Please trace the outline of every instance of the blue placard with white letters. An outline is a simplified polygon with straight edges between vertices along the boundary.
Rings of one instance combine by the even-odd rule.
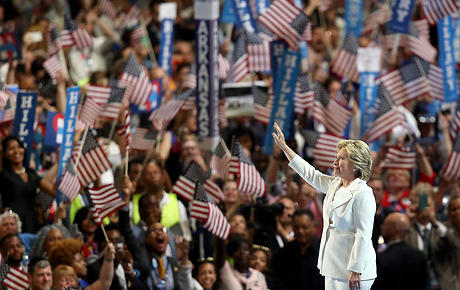
[[[233,5],[233,8],[236,14],[236,20],[237,20],[236,24],[238,29],[241,30],[243,29],[248,32],[254,33],[258,32],[257,31],[255,23],[249,4],[247,0],[234,0],[232,1]]]
[[[237,22],[236,14],[234,8],[233,4],[233,0],[225,0],[222,10],[221,17],[220,19],[221,23],[225,23],[236,24]]]
[[[298,77],[300,70],[300,66],[301,56],[299,51],[284,50],[278,78],[274,93],[275,93],[270,120],[268,124],[264,145],[264,154],[273,154],[273,145],[272,128],[275,122],[278,124],[288,139],[291,132],[293,118],[294,96]]]
[[[388,22],[387,27],[388,28],[395,33],[399,33],[406,34],[408,33],[410,20],[411,20],[412,12],[415,2],[415,0],[396,0],[392,2],[392,9],[393,13],[392,15],[392,19]]]
[[[360,77],[360,99],[361,121],[360,136],[363,136],[364,132],[368,129],[374,120],[375,113],[374,106],[377,95],[378,88],[376,84],[375,80],[379,73],[377,72],[361,72]]]
[[[30,155],[34,132],[34,126],[36,106],[37,104],[38,92],[32,91],[24,91],[20,90],[17,95],[15,115],[13,131],[12,135],[17,136],[23,142],[26,149],[26,159],[28,162]]]
[[[63,168],[66,163],[71,157],[72,153],[73,143],[77,113],[78,105],[79,101],[80,93],[79,87],[71,87],[67,89],[67,96],[66,109],[64,118],[64,122],[63,137],[60,154],[58,172],[57,178],[58,182],[62,172]],[[56,202],[59,204],[62,200],[62,193],[57,190],[56,197]]]
[[[362,0],[347,0],[345,4],[345,34],[346,36],[348,32],[352,32],[356,37],[360,37],[361,36],[362,26],[362,22],[363,4]]]
[[[448,16],[438,21],[437,25],[438,29],[439,45],[439,58],[438,62],[443,71],[444,89],[444,96],[445,102],[454,102],[458,99],[457,83],[456,74],[456,70],[455,66],[456,64],[454,52],[454,37],[455,33],[454,24],[451,16]]]
[[[170,77],[172,73],[172,69],[171,65],[173,48],[174,36],[174,19],[166,18],[161,21],[161,40],[159,58],[159,64],[166,72]]]

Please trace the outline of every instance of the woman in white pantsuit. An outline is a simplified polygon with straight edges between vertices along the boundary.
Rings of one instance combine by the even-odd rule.
[[[371,240],[376,204],[372,190],[366,183],[370,175],[372,163],[371,152],[367,144],[358,140],[344,140],[337,144],[338,153],[333,165],[335,177],[326,175],[318,171],[286,145],[284,134],[275,122],[273,137],[275,142],[285,154],[290,162],[289,166],[295,170],[300,176],[320,192],[326,193],[323,206],[323,220],[324,224],[319,252],[318,265],[320,272],[325,278],[325,289],[369,289],[376,277],[376,257]]]

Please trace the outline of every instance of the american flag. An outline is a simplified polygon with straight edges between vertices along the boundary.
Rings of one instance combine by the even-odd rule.
[[[451,121],[450,128],[450,133],[452,138],[454,138],[458,135],[460,135],[459,133],[460,131],[460,98],[457,98],[456,107],[454,114]]]
[[[62,47],[62,42],[59,33],[58,27],[54,24],[49,23],[48,27],[47,44],[47,51],[48,55],[52,55],[57,53]]]
[[[122,201],[118,192],[112,183],[98,187],[93,187],[88,190],[95,208],[98,212],[100,219],[102,219],[108,216],[117,211],[121,208],[125,206],[125,202]]]
[[[344,140],[343,138],[327,133],[319,133],[312,130],[303,130],[302,134],[308,147],[313,147],[312,152],[315,164],[322,167],[333,168],[333,163],[336,159],[337,155],[337,148],[336,146],[338,142]]]
[[[73,201],[78,194],[79,194],[81,187],[79,180],[75,171],[74,165],[73,162],[69,161],[68,165],[69,164],[67,169],[63,175],[58,188],[69,200]]]
[[[117,133],[117,134],[121,136],[125,136],[126,140],[126,147],[128,151],[129,149],[131,144],[130,121],[130,113],[128,109],[126,109],[124,113],[123,122],[123,124],[118,128]]]
[[[148,151],[152,149],[155,144],[156,138],[158,132],[157,132],[153,130],[149,130],[145,128],[140,128],[138,126],[132,135],[132,138],[131,149],[143,151]]]
[[[364,22],[363,29],[363,34],[371,33],[376,29],[382,24],[386,23],[391,20],[392,14],[392,12],[389,6],[385,4],[382,4],[377,10],[368,15]]]
[[[228,60],[221,54],[219,54],[218,57],[218,65],[219,75],[219,79],[226,79],[228,75],[228,73],[230,69],[230,64]],[[195,81],[196,83],[196,80]],[[196,87],[196,84],[195,85]]]
[[[431,25],[435,24],[441,19],[447,16],[451,15],[455,13],[459,10],[459,3],[455,0],[426,0],[424,6],[424,12],[426,17]]]
[[[304,114],[306,110],[312,107],[314,103],[314,92],[311,77],[307,72],[298,76],[295,95],[294,98],[294,109],[295,113],[300,114]]]
[[[88,96],[87,97],[85,103],[82,108],[80,114],[79,118],[86,126],[93,127],[96,120],[99,116],[101,112],[103,109],[104,104],[97,103],[92,97]]]
[[[172,99],[169,101],[161,105],[157,110],[153,111],[149,117],[149,119],[152,123],[155,128],[160,131],[165,130],[169,123],[177,114],[184,104],[184,103],[192,94],[193,90],[189,90],[177,97]]]
[[[203,227],[205,228],[215,235],[225,240],[228,238],[230,231],[231,227],[229,223],[226,218],[216,204],[209,200],[203,185],[198,183],[195,189],[195,196],[190,208],[190,217],[199,220],[203,222]]]
[[[1,124],[9,122],[11,122],[14,120],[15,112],[13,107],[11,98],[8,98],[5,106],[3,109],[1,118],[0,123]],[[6,90],[6,94],[11,94],[7,92]]]
[[[352,110],[342,105],[336,100],[331,98],[326,90],[318,83],[314,83],[315,100],[313,106],[312,117],[324,125],[328,131],[337,136],[341,136],[345,127],[350,119],[352,115]]]
[[[122,105],[122,103],[125,93],[125,88],[118,87],[117,85],[111,87],[111,91],[110,96],[107,101],[103,110],[100,115],[100,117],[103,117],[111,119],[115,119],[117,118]]]
[[[64,27],[61,34],[62,40],[62,44],[64,47],[68,47],[76,45],[79,50],[83,49],[87,47],[91,47],[93,44],[93,38],[85,29],[80,27],[71,19],[70,15],[66,14],[64,18]]]
[[[13,35],[14,34],[8,33],[10,32],[0,33],[0,61],[7,61],[9,60],[17,57],[17,52],[16,41]]]
[[[181,175],[173,186],[172,190],[188,201],[192,201],[194,196],[196,184],[199,181],[204,181],[202,180],[204,172],[200,165],[194,161],[191,161],[187,167],[183,175]]]
[[[256,197],[261,197],[265,195],[266,191],[266,184],[254,165],[249,159],[239,142],[234,140],[232,148],[232,156],[230,161],[228,173],[238,175],[238,189],[243,193],[248,193],[253,195]]]
[[[358,40],[351,31],[345,37],[342,48],[337,52],[336,56],[332,62],[331,70],[340,76],[345,77],[355,82],[359,83],[359,73],[357,69],[357,52],[359,47]]]
[[[63,71],[63,66],[61,62],[60,58],[58,54],[55,54],[51,56],[44,62],[43,61],[43,66],[51,77],[54,79],[56,79],[56,74],[57,76],[58,71]]]
[[[24,272],[15,266],[8,266],[6,263],[2,263],[1,268],[1,276],[2,284],[9,289],[18,290],[28,289],[29,286],[27,273]]]
[[[274,100],[274,96],[269,87],[268,92],[262,90],[255,86],[253,89],[254,93],[254,119],[264,124],[268,124],[270,117]]]
[[[87,93],[86,95],[92,99],[95,102],[100,105],[104,105],[108,100],[109,99],[111,94],[112,88],[109,86],[93,85],[91,84],[87,86]]]
[[[103,150],[101,146],[97,142],[94,136],[90,133],[86,134],[86,139],[82,148],[80,157],[78,165],[76,162],[76,158],[79,156],[72,156],[72,161],[77,165],[76,172],[82,186],[86,186],[90,183],[98,178],[103,173],[111,168],[111,164]]]
[[[246,32],[246,49],[248,57],[248,64],[249,72],[262,72],[269,71],[271,68],[270,49],[270,45],[268,41],[264,40],[255,34],[256,33]]]
[[[131,43],[132,44],[134,45],[139,44],[142,38],[143,37],[147,35],[147,32],[144,26],[140,25],[132,31],[130,35]]]
[[[151,83],[143,68],[138,63],[133,53],[131,53],[126,64],[125,71],[121,74],[120,79],[127,82],[132,88],[130,98],[132,103],[142,105],[146,103],[151,93],[153,88]]]
[[[243,80],[249,73],[248,55],[246,51],[246,42],[245,37],[246,39],[245,33],[240,33],[234,45],[234,49],[231,67],[228,77],[230,82],[239,82]]]
[[[434,62],[436,58],[437,52],[436,48],[432,46],[429,40],[429,29],[426,20],[411,21],[409,25],[409,30],[408,34],[401,35],[400,37],[398,46],[404,47],[408,47],[411,53],[422,58],[427,61]],[[397,34],[391,32],[383,37],[383,44],[386,49],[392,49],[395,44],[395,41],[397,41]]]
[[[91,197],[91,195],[88,188],[85,188],[85,195],[87,199],[88,203],[89,208],[90,207],[93,218],[95,223],[99,225],[103,224],[102,223],[102,219],[101,219],[99,211],[96,208]]]
[[[459,180],[460,178],[460,134],[457,134],[457,136],[454,143],[453,149],[449,156],[448,160],[442,172],[442,175],[451,178],[451,180]]]
[[[384,168],[409,169],[408,170],[412,169],[416,167],[416,152],[408,148],[390,147],[387,152],[381,165],[383,169]]]
[[[231,154],[222,138],[220,138],[220,141],[214,150],[210,161],[210,168],[218,174],[221,178],[225,178],[227,172],[229,167],[229,163],[231,158]]]
[[[137,6],[133,5],[128,12],[122,15],[120,16],[122,17],[117,17],[118,22],[117,20],[116,26],[122,29],[126,26],[133,26],[133,24],[138,23],[142,12]],[[145,22],[148,23],[148,21]]]
[[[377,108],[377,112],[374,119],[375,120],[369,128],[364,135],[364,138],[367,143],[370,143],[376,140],[391,130],[395,127],[399,125],[405,125],[406,123],[404,116],[398,109],[397,107],[392,104],[387,89],[383,85],[379,85],[378,92],[378,98],[375,102],[379,104]]]
[[[110,0],[99,0],[99,10],[101,13],[106,15],[111,18],[115,18],[117,14],[117,12],[113,4]]]
[[[429,93],[431,97],[438,100],[442,102],[444,101],[444,87],[443,74],[442,69],[438,66],[432,63],[430,63],[422,59],[414,58],[416,65],[418,62],[419,70],[423,71],[423,74],[427,81],[429,85]]]
[[[0,111],[3,111],[5,108],[8,102],[10,95],[7,91],[3,90],[0,90]]]
[[[275,0],[265,12],[261,14],[258,20],[277,36],[281,39],[285,40],[291,48],[297,49],[299,41],[308,41],[311,37],[311,29],[308,29],[309,20],[306,14],[293,3],[288,0]]]

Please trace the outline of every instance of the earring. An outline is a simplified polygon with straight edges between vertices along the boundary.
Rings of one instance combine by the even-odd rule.
[[[357,172],[357,169],[352,169],[353,172]]]

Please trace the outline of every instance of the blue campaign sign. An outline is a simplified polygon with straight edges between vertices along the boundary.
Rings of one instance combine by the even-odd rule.
[[[138,114],[149,113],[154,110],[158,108],[161,104],[161,97],[162,99],[161,92],[162,90],[161,85],[161,81],[157,79],[152,81],[152,92],[149,98],[145,104],[141,105],[132,104],[130,105],[131,113],[134,114]]]
[[[345,32],[345,36],[348,32],[352,32],[356,37],[360,37],[361,36],[362,26],[362,20],[363,4],[362,0],[347,0],[345,4],[345,21],[346,25]]]
[[[392,18],[387,26],[392,32],[398,33],[407,34],[409,29],[409,23],[411,19],[413,7],[414,7],[415,0],[396,0],[392,2],[392,12],[393,10]]]
[[[378,72],[362,72],[360,75],[361,84],[360,82],[360,99],[361,121],[361,126],[360,135],[363,136],[364,132],[369,128],[374,119],[375,112],[373,110],[378,90],[375,80],[378,75]]]
[[[236,24],[239,30],[245,29],[247,32],[256,33],[257,31],[254,19],[252,15],[251,10],[249,4],[247,0],[233,0],[232,2],[234,11],[236,12],[236,16],[237,22]]]
[[[273,90],[276,91],[276,87],[277,83],[279,69],[281,66],[283,55],[286,48],[286,44],[282,41],[276,40],[278,41],[274,41],[270,42],[271,65],[271,68],[273,80]]]
[[[222,11],[220,21],[222,22],[220,23],[225,23],[236,24],[237,22],[236,14],[234,8],[233,4],[233,0],[225,0]]]
[[[34,128],[35,114],[38,95],[38,92],[30,91],[19,91],[17,95],[16,107],[14,123],[13,131],[13,135],[19,137],[23,142],[27,153],[26,160],[29,160],[33,138],[34,132]]]
[[[48,111],[47,115],[46,132],[45,130],[44,146],[47,147],[55,148],[62,144],[63,137],[64,123],[64,115],[57,112]]]
[[[174,19],[166,18],[161,21],[161,40],[159,58],[159,64],[166,72],[170,77],[172,73],[172,69],[171,65],[173,48],[174,34]]]
[[[59,180],[60,177],[65,164],[70,158],[72,154],[72,150],[77,113],[78,105],[79,101],[80,93],[79,87],[71,87],[67,89],[67,96],[66,109],[64,119],[63,137],[62,142],[60,154],[58,172],[57,179]],[[62,198],[62,194],[58,191],[56,195],[56,199],[57,203],[61,202]]]
[[[454,24],[451,16],[447,16],[439,21],[437,25],[438,29],[439,41],[439,58],[438,62],[441,67],[443,71],[444,89],[444,94],[445,102],[455,102],[458,97],[457,85],[456,70],[455,66],[456,64],[454,52],[454,39],[455,33]]]
[[[300,72],[300,68],[301,56],[299,51],[284,50],[280,68],[280,72],[274,92],[275,94],[269,123],[263,149],[265,154],[273,154],[273,146],[272,127],[275,122],[279,125],[288,138],[292,128],[294,99],[295,90],[298,76]]]
[[[268,0],[256,0],[256,5],[257,15],[259,15],[263,13],[268,9],[270,5],[270,1]]]

